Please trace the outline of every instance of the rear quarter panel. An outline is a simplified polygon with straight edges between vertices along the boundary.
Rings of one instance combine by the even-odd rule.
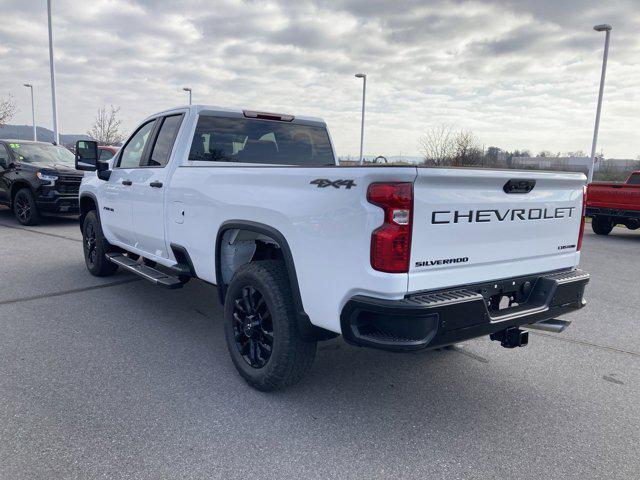
[[[383,223],[382,209],[366,202],[368,184],[379,181],[413,181],[417,175],[414,167],[369,168],[365,167],[303,167],[199,165],[177,167],[171,181],[167,212],[177,211],[176,204],[185,212],[183,220],[169,217],[167,221],[168,242],[187,247],[198,277],[213,283],[217,283],[214,253],[219,227],[227,221],[248,221],[260,223],[276,229],[287,239],[294,261],[303,305],[313,324],[336,332],[340,332],[339,315],[344,304],[352,295],[365,294],[392,299],[402,298],[407,292],[407,274],[386,274],[373,270],[370,265],[370,250],[371,232]],[[356,185],[351,188],[320,187],[310,182],[318,179],[337,180],[353,180]]]

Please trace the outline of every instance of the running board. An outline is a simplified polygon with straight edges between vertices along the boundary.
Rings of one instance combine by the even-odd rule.
[[[120,253],[107,253],[106,256],[109,261],[157,285],[172,289],[182,288],[183,284],[178,278],[167,274],[156,269],[139,263]]]

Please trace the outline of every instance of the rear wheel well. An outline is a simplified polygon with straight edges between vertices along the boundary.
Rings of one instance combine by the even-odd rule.
[[[216,257],[219,259],[219,277],[217,280],[218,285],[227,286],[235,273],[241,266],[253,261],[264,260],[276,260],[285,261],[281,248],[277,241],[271,237],[254,231],[241,229],[227,229],[222,235],[220,243]]]
[[[236,271],[242,266],[254,261],[269,260],[277,260],[282,262],[287,272],[292,294],[292,299],[298,320],[298,325],[301,335],[308,340],[324,340],[336,337],[337,334],[313,325],[304,311],[294,263],[288,243],[281,233],[269,226],[248,222],[234,223],[230,222],[223,225],[218,234],[216,245],[216,280],[220,301],[224,304],[226,291]]]

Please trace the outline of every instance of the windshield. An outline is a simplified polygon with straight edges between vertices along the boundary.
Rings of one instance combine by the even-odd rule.
[[[202,161],[294,165],[335,165],[332,147],[325,127],[273,121],[268,121],[240,118],[228,118],[208,116],[201,116],[198,121],[188,160]]]
[[[69,150],[63,147],[50,144],[10,143],[9,146],[18,157],[19,161],[24,163],[49,165],[54,164],[75,167],[75,157]]]

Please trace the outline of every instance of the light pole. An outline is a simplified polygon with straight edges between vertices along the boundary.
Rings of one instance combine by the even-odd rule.
[[[598,101],[592,146],[591,153],[591,163],[588,178],[588,183],[592,183],[595,166],[595,159],[601,112],[604,88],[606,71],[609,49],[610,37],[612,26],[607,24],[595,25],[593,30],[600,32],[606,32],[602,67]]]
[[[53,40],[52,21],[51,0],[47,0],[48,25],[49,47],[50,71],[51,81],[52,103],[53,121],[54,139],[55,145],[59,144],[58,121],[57,111],[56,90],[55,73]]]
[[[362,78],[363,80],[362,106],[361,125],[360,151],[359,164],[362,165],[363,163],[363,148],[364,134],[365,112],[366,86],[367,74],[359,73],[354,76],[357,78]]]
[[[182,90],[186,92],[188,92],[189,96],[189,105],[192,105],[192,88],[188,87],[184,87]]]
[[[22,85],[30,89],[31,101],[32,118],[33,132],[33,137],[34,141],[37,141],[37,134],[36,127],[35,114],[34,97],[33,86],[34,85],[26,83]]]

